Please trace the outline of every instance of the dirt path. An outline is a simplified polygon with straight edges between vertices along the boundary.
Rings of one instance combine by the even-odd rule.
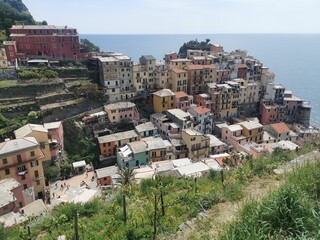
[[[258,200],[262,198],[267,195],[270,191],[278,188],[283,182],[283,180],[278,180],[275,178],[262,179],[258,178],[254,178],[245,189],[245,196],[242,200],[233,202],[228,202],[220,203],[216,205],[211,209],[207,211],[208,217],[197,220],[184,230],[178,232],[170,237],[170,239],[177,239],[181,240],[190,239],[216,239],[220,230],[227,224],[233,220],[237,215],[238,212],[246,202],[253,200]]]

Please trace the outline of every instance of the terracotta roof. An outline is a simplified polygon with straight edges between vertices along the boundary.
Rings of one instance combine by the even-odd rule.
[[[172,71],[176,73],[186,73],[188,72],[184,70],[179,68],[171,68]]]
[[[211,109],[201,106],[197,106],[199,107],[192,108],[196,113],[200,115],[204,114],[211,111],[209,110]]]
[[[238,68],[247,68],[249,67],[245,64],[236,64],[235,66]]]
[[[186,69],[190,70],[194,70],[209,69],[214,69],[216,68],[214,64],[206,65],[199,65],[191,64],[187,66]]]
[[[176,98],[180,98],[188,96],[189,95],[182,91],[178,91],[180,92],[175,92],[175,96]]]
[[[281,123],[275,123],[270,125],[270,126],[273,130],[279,134],[284,133],[290,132],[290,130],[287,125],[283,122],[279,122]]]

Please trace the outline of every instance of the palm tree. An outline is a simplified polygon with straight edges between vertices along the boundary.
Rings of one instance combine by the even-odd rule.
[[[127,188],[128,186],[130,189],[133,183],[135,178],[134,179],[135,174],[133,169],[125,168],[123,169],[121,169],[119,174],[120,176],[120,177],[119,181],[123,188]]]

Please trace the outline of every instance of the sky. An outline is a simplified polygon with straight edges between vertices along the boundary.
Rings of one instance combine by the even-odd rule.
[[[36,21],[46,20],[49,24],[67,26],[76,28],[80,34],[163,34],[234,33],[320,33],[320,0],[41,0],[23,0]]]

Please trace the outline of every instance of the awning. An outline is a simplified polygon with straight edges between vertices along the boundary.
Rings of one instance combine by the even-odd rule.
[[[84,167],[86,166],[86,162],[84,161],[77,161],[79,162],[74,162],[73,164],[73,168],[77,168]]]

